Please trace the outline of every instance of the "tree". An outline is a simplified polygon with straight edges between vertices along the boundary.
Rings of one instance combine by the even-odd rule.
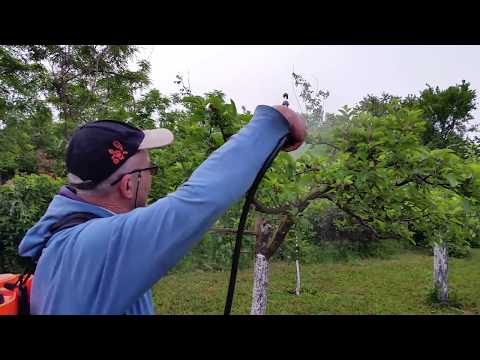
[[[442,91],[438,86],[435,88],[427,84],[427,89],[423,90],[418,100],[418,105],[423,111],[423,116],[427,122],[427,128],[424,134],[424,143],[432,147],[441,148],[454,148],[462,145],[467,132],[476,130],[476,127],[468,123],[473,119],[471,112],[476,109],[476,91],[470,88],[470,83],[464,81],[460,84],[451,86]]]
[[[132,102],[136,91],[142,89],[149,84],[148,76],[151,64],[144,60],[140,60],[137,65],[139,69],[135,71],[129,70],[129,64],[137,51],[138,47],[127,45],[43,45],[41,46],[28,46],[14,47],[18,54],[33,62],[43,64],[47,72],[43,82],[43,95],[58,113],[64,127],[64,136],[67,140],[71,132],[76,125],[99,118],[112,118],[121,119],[122,115]]]
[[[417,97],[411,95],[403,99],[386,94],[380,99],[370,95],[363,99],[357,107],[358,110],[367,111],[377,116],[385,113],[389,104],[396,104],[422,110],[422,117],[426,122],[426,127],[422,137],[423,143],[431,148],[447,148],[451,149],[464,158],[475,156],[477,152],[475,142],[466,138],[466,132],[476,130],[476,126],[470,126],[469,121],[473,119],[471,113],[476,107],[475,103],[476,95],[475,90],[471,89],[469,83],[464,81],[459,85],[451,86],[444,90],[440,90],[438,86],[434,88],[427,84],[427,88]],[[448,301],[448,248],[445,234],[452,236],[455,232],[454,218],[450,222],[445,223],[448,219],[444,218],[442,223],[433,222],[429,224],[429,237],[433,240],[434,260],[434,287],[437,292],[438,299],[443,302]],[[435,214],[441,218],[447,209],[443,209]],[[436,225],[432,229],[432,224]]]
[[[255,225],[256,240],[255,255],[254,277],[252,295],[251,315],[263,315],[266,313],[268,292],[268,272],[269,268],[268,255],[268,243],[271,235],[272,227],[269,223],[264,222],[260,217],[257,217]]]
[[[375,96],[370,94],[363,98],[355,108],[356,111],[362,112],[368,112],[374,116],[378,116],[377,117],[385,115],[388,113],[388,106],[396,104],[400,105],[401,98],[392,95],[387,93],[382,93],[380,97]]]
[[[429,149],[422,144],[422,134],[426,126],[421,110],[412,105],[411,97],[406,105],[402,105],[398,98],[385,97],[390,103],[382,102],[382,108],[377,108],[377,117],[370,111],[344,109],[338,117],[332,116],[329,120],[337,122],[333,129],[328,147],[334,150],[328,153],[320,152],[314,147],[310,147],[297,157],[281,153],[265,176],[254,202],[255,210],[267,217],[257,228],[256,261],[252,313],[265,313],[266,302],[268,262],[277,252],[306,209],[316,201],[327,202],[345,215],[336,221],[342,228],[357,231],[363,229],[366,242],[373,242],[383,239],[414,242],[415,231],[422,231],[433,247],[464,243],[468,235],[451,223],[462,221],[463,213],[452,213],[448,207],[438,207],[439,201],[447,201],[452,194],[475,203],[480,193],[473,185],[480,178],[473,165],[465,162],[449,149]],[[443,286],[441,272],[436,271],[434,284],[436,288]],[[436,251],[435,264],[439,263],[438,256],[441,252]]]
[[[323,199],[345,213],[346,217],[342,225],[346,228],[364,228],[369,235],[366,241],[375,241],[381,239],[413,240],[414,229],[423,229],[431,244],[454,242],[450,231],[443,231],[439,224],[453,228],[445,219],[453,215],[445,209],[438,210],[438,197],[433,196],[435,190],[442,189],[474,201],[478,198],[479,192],[472,184],[478,181],[478,174],[471,164],[466,164],[449,149],[438,149],[430,150],[422,145],[420,136],[425,125],[420,111],[389,106],[387,115],[377,117],[364,112],[353,116],[351,122],[337,130],[334,144],[339,150],[334,156],[322,157],[312,151],[306,151],[294,161],[288,154],[281,154],[265,177],[255,202],[256,210],[263,213],[281,215],[281,219],[266,250],[267,260],[273,256],[298,218],[313,201]]]
[[[318,130],[324,125],[324,101],[329,97],[329,92],[321,90],[322,89],[316,91],[312,89],[311,84],[299,74],[293,73],[292,74],[295,86],[295,90],[300,87],[300,93],[299,95],[302,101],[303,105],[301,112],[306,121],[309,132],[313,132],[313,134],[318,134]],[[310,140],[307,137],[307,142]],[[294,96],[297,96],[296,92]]]
[[[136,70],[130,69],[138,49],[135,45],[23,45],[21,46],[0,46],[0,142],[9,143],[3,156],[5,165],[0,168],[0,174],[4,182],[20,170],[29,173],[38,171],[36,164],[43,159],[47,162],[54,160],[47,172],[63,175],[63,156],[66,145],[72,132],[78,125],[101,118],[108,119],[121,120],[143,126],[158,125],[153,118],[163,111],[169,101],[154,89],[144,93],[149,83],[150,63],[144,60],[138,60]],[[10,136],[13,131],[19,131],[23,136],[13,138],[13,143]]]
[[[422,139],[423,143],[431,148],[451,148],[458,154],[465,157],[470,143],[466,136],[467,132],[476,130],[477,126],[470,123],[473,118],[471,112],[476,109],[476,91],[470,88],[470,83],[464,81],[460,84],[451,86],[446,89],[442,90],[438,87],[433,87],[427,84],[427,88],[420,92],[420,96],[409,95],[404,98],[385,93],[379,97],[372,95],[368,95],[362,99],[355,108],[356,111],[365,111],[370,113],[375,116],[381,116],[386,114],[388,106],[399,106],[414,109],[420,109],[422,112],[422,117],[426,122],[426,128],[423,134]]]
[[[20,172],[32,173],[37,171],[37,163],[38,151],[42,149],[50,152],[55,150],[57,143],[54,134],[51,111],[38,95],[41,90],[41,80],[45,74],[43,67],[36,63],[29,62],[17,56],[10,48],[0,46],[0,145],[2,149],[0,156],[0,184],[13,177],[15,173]]]
[[[251,114],[242,114],[237,112],[236,105],[232,99],[229,104],[225,100],[225,95],[219,91],[213,91],[202,96],[194,95],[188,92],[184,95],[178,94],[173,99],[171,104],[177,106],[166,109],[162,116],[162,126],[171,129],[175,134],[175,142],[170,145],[168,151],[159,150],[152,152],[152,159],[160,165],[161,172],[158,176],[163,180],[157,183],[153,182],[151,199],[156,199],[175,189],[190,177],[191,173],[214,151],[222,145],[245,124],[251,118]]]

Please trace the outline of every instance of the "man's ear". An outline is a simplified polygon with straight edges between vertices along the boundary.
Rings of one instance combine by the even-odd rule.
[[[121,196],[127,199],[131,199],[135,196],[135,192],[134,187],[136,179],[134,179],[136,175],[127,174],[129,175],[124,175],[119,183],[119,189]]]

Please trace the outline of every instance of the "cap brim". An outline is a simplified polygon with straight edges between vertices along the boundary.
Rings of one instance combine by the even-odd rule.
[[[151,149],[163,147],[168,145],[172,142],[174,138],[173,134],[170,130],[166,129],[154,129],[150,130],[143,130],[145,136],[138,149],[139,150],[147,149]]]

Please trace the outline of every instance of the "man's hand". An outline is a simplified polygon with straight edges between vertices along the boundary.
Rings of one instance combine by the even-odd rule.
[[[304,119],[298,114],[292,110],[285,106],[281,105],[272,106],[283,115],[288,122],[290,127],[290,135],[291,141],[288,142],[282,150],[289,152],[295,150],[300,147],[303,143],[307,134],[306,129],[306,123]]]

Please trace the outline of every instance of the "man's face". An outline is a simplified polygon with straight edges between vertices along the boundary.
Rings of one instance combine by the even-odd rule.
[[[142,207],[146,206],[147,200],[151,189],[152,175],[151,170],[145,170],[138,173],[136,173],[141,175],[139,179],[138,176],[136,180],[140,182],[139,185],[137,198],[136,203],[136,207]],[[144,151],[140,151],[139,156],[138,169],[141,169],[151,167],[152,165],[149,155],[147,151],[143,150]]]

